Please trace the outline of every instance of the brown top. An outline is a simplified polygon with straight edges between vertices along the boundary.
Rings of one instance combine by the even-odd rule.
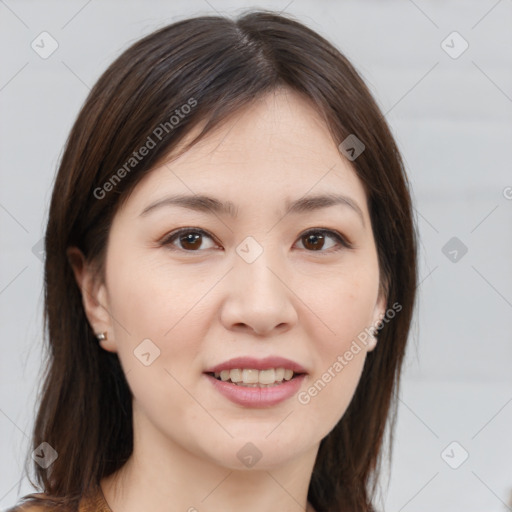
[[[95,490],[93,494],[82,498],[79,504],[78,512],[113,512],[110,508],[107,503],[103,493],[101,487],[98,486]]]
[[[107,502],[100,486],[97,486],[93,491],[86,496],[82,497],[78,506],[78,512],[113,512]],[[45,506],[31,505],[24,505],[23,506],[15,507],[7,510],[4,512],[48,512]],[[315,511],[308,501],[307,510],[308,511],[316,512]],[[35,496],[43,497],[45,494],[39,494]]]
[[[112,512],[103,494],[101,487],[97,486],[92,492],[87,495],[82,497],[78,506],[78,512]],[[38,505],[27,503],[26,504],[13,507],[4,512],[47,512],[48,508],[43,505]],[[43,498],[45,495],[41,493],[29,495]]]

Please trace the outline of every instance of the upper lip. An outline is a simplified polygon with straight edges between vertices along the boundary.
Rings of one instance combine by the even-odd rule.
[[[264,370],[272,368],[279,368],[290,369],[296,373],[307,373],[306,369],[299,364],[289,359],[277,356],[270,356],[268,357],[259,359],[252,357],[236,357],[216,365],[205,370],[205,373],[219,373],[224,370],[239,369],[249,369]]]

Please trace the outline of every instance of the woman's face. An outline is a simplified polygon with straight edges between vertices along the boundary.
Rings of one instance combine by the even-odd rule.
[[[141,438],[158,439],[161,450],[184,450],[204,460],[230,468],[271,468],[313,451],[344,414],[357,386],[368,348],[357,338],[384,313],[385,299],[379,297],[379,267],[364,189],[348,161],[342,156],[316,111],[299,95],[284,89],[257,101],[176,160],[155,169],[141,181],[115,217],[110,232],[106,259],[105,282],[99,296],[110,317],[96,329],[109,332],[102,348],[117,352],[134,397],[134,420]],[[226,369],[220,378],[245,379],[246,386],[214,378],[223,362]],[[340,195],[347,199],[325,206],[324,195]],[[288,381],[290,370],[300,374]]]

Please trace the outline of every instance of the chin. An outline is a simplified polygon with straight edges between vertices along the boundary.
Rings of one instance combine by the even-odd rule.
[[[274,433],[269,436],[269,430],[260,436],[251,435],[243,436],[237,436],[225,443],[215,445],[218,449],[215,454],[211,454],[211,458],[215,464],[231,470],[240,471],[267,471],[274,470],[282,466],[290,463],[296,458],[310,449],[316,448],[315,443],[311,443],[311,446],[300,446],[295,439],[288,437],[286,443],[276,435],[275,439],[271,439]]]

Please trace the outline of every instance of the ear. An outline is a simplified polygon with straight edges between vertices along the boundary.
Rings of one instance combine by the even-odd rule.
[[[101,342],[101,347],[111,352],[117,352],[114,338],[114,334],[112,322],[112,318],[109,312],[108,296],[105,284],[101,282],[79,248],[75,247],[69,247],[66,252],[76,280],[81,292],[84,310],[90,325],[95,334],[103,333],[107,333],[107,339]]]
[[[380,292],[374,308],[373,317],[373,326],[377,323],[385,316],[386,310],[387,300],[387,296],[384,292]]]
[[[373,313],[372,326],[375,326],[380,323],[385,316],[386,311],[387,299],[387,293],[382,287],[379,291],[378,298],[375,305]],[[372,342],[368,346],[368,352],[374,350],[378,342],[378,333],[373,338]]]

